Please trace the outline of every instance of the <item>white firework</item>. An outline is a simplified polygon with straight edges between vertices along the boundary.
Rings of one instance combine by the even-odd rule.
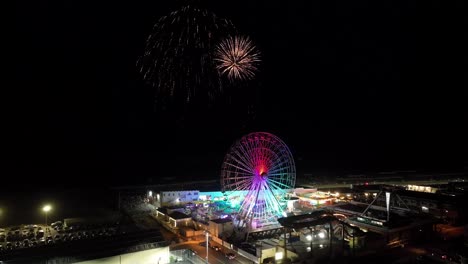
[[[217,63],[216,68],[220,71],[222,75],[227,75],[228,78],[232,80],[236,79],[245,80],[252,79],[257,71],[258,70],[257,65],[260,61],[260,54],[259,52],[248,37],[240,36],[230,36],[219,43],[215,48],[214,59]]]

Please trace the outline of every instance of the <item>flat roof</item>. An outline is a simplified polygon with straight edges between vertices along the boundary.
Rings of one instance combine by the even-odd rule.
[[[211,221],[218,224],[230,222],[232,222],[232,219],[228,217],[226,218],[222,218],[210,220]]]
[[[170,213],[169,216],[169,217],[174,219],[177,220],[189,218],[191,218],[191,216],[185,214],[177,211]]]
[[[157,211],[163,214],[167,214],[167,208],[161,207],[163,208],[158,208]]]

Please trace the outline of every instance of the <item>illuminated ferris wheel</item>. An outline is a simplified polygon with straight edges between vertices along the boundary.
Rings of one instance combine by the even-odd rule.
[[[221,183],[222,189],[230,197],[243,197],[239,203],[238,215],[243,224],[251,224],[251,226],[274,219],[285,214],[287,194],[294,188],[296,176],[295,165],[291,152],[285,143],[273,134],[262,132],[255,132],[244,136],[233,144],[225,157],[221,172]]]

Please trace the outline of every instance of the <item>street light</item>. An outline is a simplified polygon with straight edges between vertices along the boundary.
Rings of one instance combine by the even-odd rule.
[[[208,261],[208,247],[209,249],[208,245],[209,239],[209,234],[210,234],[208,230],[205,230],[206,246],[206,263],[210,263]]]
[[[53,208],[49,205],[45,205],[42,209],[45,213],[45,224],[47,227],[47,218],[48,212]]]

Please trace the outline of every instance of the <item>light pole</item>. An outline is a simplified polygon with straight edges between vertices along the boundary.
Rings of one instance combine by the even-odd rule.
[[[209,246],[208,248],[209,236],[209,231],[207,230],[205,230],[206,246],[206,263],[210,263],[208,261],[208,252],[209,254],[208,250]]]
[[[47,228],[47,220],[48,212],[53,208],[49,205],[45,205],[42,209],[45,213],[45,224]]]

